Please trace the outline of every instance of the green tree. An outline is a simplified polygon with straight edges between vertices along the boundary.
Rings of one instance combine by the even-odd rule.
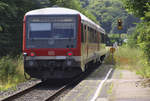
[[[150,4],[149,0],[122,0],[124,3],[124,5],[128,12],[129,12],[139,17],[140,17],[145,20],[150,20]]]
[[[22,25],[23,17],[25,13],[26,12],[35,8],[38,8],[34,1],[24,0],[1,0],[0,3],[0,26],[3,31],[0,32],[0,56],[7,55],[5,54],[12,53],[14,55],[20,52],[21,52],[22,48]]]
[[[147,56],[147,61],[150,65],[150,2],[147,0],[123,0],[124,4],[125,8],[126,6],[127,11],[141,18],[142,22],[141,20],[141,23],[138,23],[136,29],[134,33],[135,33],[135,37],[137,38],[137,42],[141,49],[142,49],[145,56],[146,58]]]
[[[95,16],[96,16],[96,18],[99,22],[101,26],[105,29],[107,33],[126,33],[129,28],[131,27],[135,27],[135,24],[132,24],[139,21],[140,20],[131,15],[127,13],[123,7],[123,3],[121,1],[117,0],[89,0],[88,4],[87,1],[83,0],[80,1],[85,2],[84,4],[83,2],[83,7],[84,7]],[[119,31],[117,28],[117,20],[118,18],[122,18],[124,27],[122,31]],[[85,5],[86,4],[88,5]]]

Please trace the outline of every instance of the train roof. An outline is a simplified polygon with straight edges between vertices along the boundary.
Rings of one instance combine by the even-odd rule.
[[[74,15],[78,14],[82,17],[81,18],[82,23],[87,24],[91,27],[98,30],[102,33],[105,34],[105,30],[91,20],[81,13],[79,11],[71,9],[59,7],[48,7],[50,8],[45,8],[33,10],[28,12],[25,14],[26,16],[29,15],[62,15],[60,14],[65,15]]]

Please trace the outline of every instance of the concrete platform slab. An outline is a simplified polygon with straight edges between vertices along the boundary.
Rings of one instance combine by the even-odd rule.
[[[120,78],[115,78],[115,76],[112,78],[114,79],[112,80],[114,85],[113,89],[113,93],[112,94],[110,98],[109,96],[109,100],[112,101],[150,101],[150,89],[149,87],[143,88],[142,86],[138,85],[138,82],[141,81],[141,77],[134,72],[133,72],[126,70],[121,70],[117,71],[117,69],[115,72],[118,73],[116,72],[120,72],[121,75]],[[114,76],[115,75],[115,74],[114,72]]]
[[[97,98],[96,101],[108,101],[108,99],[106,98]]]
[[[101,90],[100,91],[99,95],[96,99],[95,101],[150,101],[150,88],[148,87],[145,88],[138,84],[141,79],[141,77],[135,74],[137,73],[126,70],[114,70],[112,74],[104,84]],[[100,83],[102,82],[109,70],[109,69],[113,67],[110,65],[104,65],[99,68],[87,78],[84,80],[71,91],[63,98],[62,97],[61,101],[93,101],[90,99],[92,99]]]
[[[102,81],[103,80],[110,69],[111,67],[112,69],[112,65],[101,65],[98,69],[93,72],[89,77],[84,80],[79,84],[72,90],[63,98],[59,101],[91,101],[91,100],[93,97],[96,91],[98,86]],[[107,100],[100,98],[102,99],[97,99],[97,101],[107,101]]]
[[[150,101],[150,98],[126,98],[124,99],[118,99],[115,101]]]

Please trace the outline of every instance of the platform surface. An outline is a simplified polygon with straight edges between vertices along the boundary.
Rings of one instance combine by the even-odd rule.
[[[110,69],[111,67],[112,69],[112,65],[102,65],[92,73],[89,77],[84,80],[68,93],[65,97],[60,100],[61,101],[91,101],[91,100],[93,97],[97,89],[97,88],[102,81],[105,77]],[[104,101],[106,100],[102,100],[100,101]]]
[[[104,80],[110,69],[114,67],[111,65],[105,65],[103,64],[96,70],[87,78],[84,80],[68,93],[65,97],[60,100],[63,101],[150,101],[150,87],[143,87],[141,84],[143,79],[138,75],[134,72],[132,72],[128,70],[124,70],[114,69],[109,76],[107,80],[103,83],[102,88],[99,92],[98,95],[95,100],[92,100],[95,95],[95,91],[96,92],[98,87]]]

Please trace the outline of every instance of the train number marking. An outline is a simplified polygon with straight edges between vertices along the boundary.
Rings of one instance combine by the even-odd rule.
[[[48,51],[48,55],[55,55],[55,52],[53,51]]]

